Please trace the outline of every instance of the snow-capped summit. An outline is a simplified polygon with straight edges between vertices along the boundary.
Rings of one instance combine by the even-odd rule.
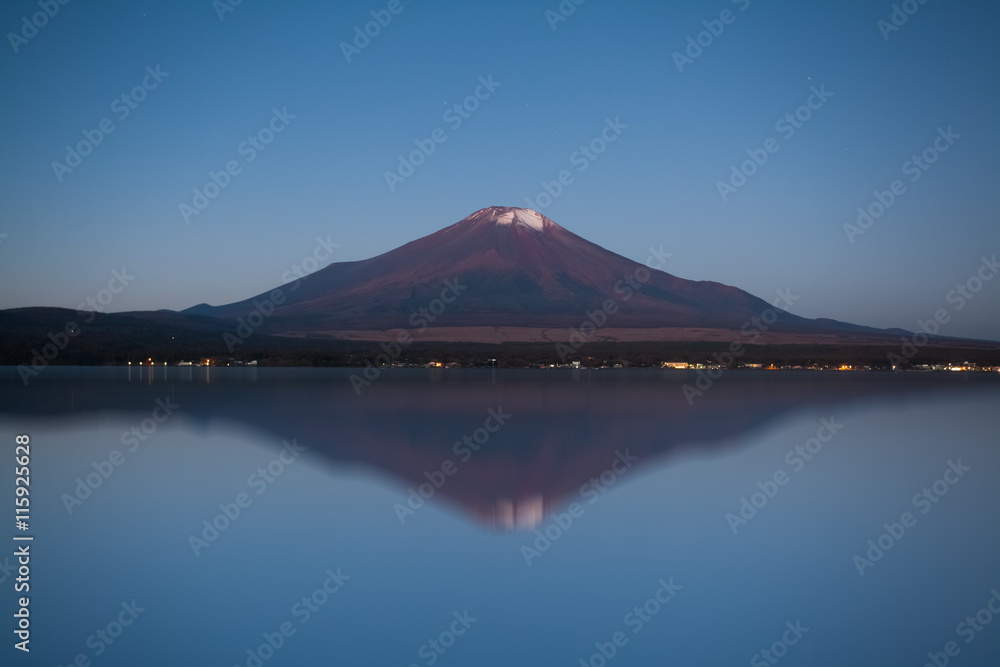
[[[492,206],[480,210],[467,217],[464,221],[482,222],[486,221],[497,225],[506,226],[524,227],[539,232],[544,232],[547,227],[558,228],[555,223],[537,211],[527,208]]]
[[[540,231],[544,231],[544,216],[531,209],[516,208],[500,215],[496,220],[497,224],[505,225],[510,224],[518,224]]]

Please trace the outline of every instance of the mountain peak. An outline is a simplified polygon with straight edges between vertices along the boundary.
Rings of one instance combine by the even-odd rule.
[[[544,231],[545,217],[532,209],[515,208],[499,215],[496,219],[496,224],[507,225],[522,225],[540,231]]]
[[[492,222],[497,225],[512,226],[523,226],[538,232],[544,232],[547,226],[556,226],[553,222],[537,211],[525,208],[493,206],[481,209],[467,218]]]

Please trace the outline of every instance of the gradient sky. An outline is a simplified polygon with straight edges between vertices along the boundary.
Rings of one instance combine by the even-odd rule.
[[[786,286],[800,296],[793,313],[909,330],[942,307],[954,316],[941,334],[1000,339],[1000,280],[991,281],[958,313],[945,299],[949,291],[975,274],[983,257],[1000,252],[996,205],[1000,162],[999,7],[993,2],[928,2],[885,40],[876,22],[890,19],[891,3],[854,0],[829,4],[722,0],[668,3],[589,0],[553,30],[544,12],[558,9],[558,0],[479,3],[401,0],[402,11],[348,63],[340,47],[388,1],[319,3],[245,0],[221,19],[211,1],[68,3],[14,53],[8,33],[21,31],[22,17],[40,11],[36,2],[11,0],[0,11],[0,80],[3,92],[0,123],[0,308],[34,305],[73,307],[108,284],[112,270],[124,267],[136,278],[108,309],[115,311],[229,303],[275,287],[288,269],[314,253],[319,235],[339,244],[332,261],[365,259],[435,231],[487,205],[524,205],[564,168],[573,171],[574,182],[542,212],[566,228],[617,253],[642,261],[651,245],[673,254],[663,269],[684,278],[725,282],[766,298]],[[869,230],[850,244],[842,227],[897,177],[908,189]],[[206,209],[186,224],[177,208],[231,159],[243,169]],[[393,193],[383,174],[439,126],[449,138]],[[770,136],[781,148],[724,203],[715,185]],[[60,183],[51,165],[107,117],[116,128]],[[680,73],[672,57],[726,8],[736,19]],[[629,127],[581,174],[570,156],[616,116]],[[913,184],[902,172],[903,163],[932,144],[941,126],[961,137]],[[296,116],[251,163],[237,151],[240,142],[267,125],[275,106]],[[835,94],[787,140],[773,125],[822,85]],[[455,130],[442,116],[489,75],[502,84]],[[111,104],[157,66],[170,74],[122,121]]]

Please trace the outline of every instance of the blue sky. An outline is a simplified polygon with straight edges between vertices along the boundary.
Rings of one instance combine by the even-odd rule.
[[[0,80],[4,94],[0,121],[0,308],[36,305],[72,307],[107,285],[115,268],[136,276],[109,310],[184,308],[200,302],[229,303],[274,287],[291,266],[314,254],[318,236],[339,244],[331,261],[365,259],[442,228],[487,205],[526,205],[565,169],[574,179],[542,212],[563,226],[613,251],[643,261],[651,245],[673,254],[664,269],[683,278],[724,281],[766,298],[787,287],[800,297],[791,311],[878,326],[911,328],[944,307],[954,315],[941,334],[1000,339],[1000,280],[987,282],[959,313],[945,300],[948,292],[977,273],[982,259],[1000,251],[996,208],[1000,142],[998,78],[1000,8],[989,2],[926,2],[886,39],[877,22],[891,19],[891,3],[852,1],[829,4],[720,0],[676,3],[587,1],[557,24],[558,1],[484,3],[402,0],[388,12],[389,2],[243,2],[221,16],[212,1],[67,3],[34,32],[21,21],[40,11],[37,1],[13,0],[0,9]],[[843,228],[898,178],[907,189],[853,244]],[[771,137],[778,149],[724,202],[717,185]],[[232,160],[239,171],[208,205],[186,222],[179,208]],[[438,128],[446,139],[401,183],[388,187],[385,175]],[[957,136],[914,183],[903,167],[948,128]],[[115,126],[72,171],[53,169],[71,146],[94,136],[104,118]],[[832,92],[790,136],[774,123],[810,100],[812,86]],[[254,157],[242,142],[268,126],[275,110],[288,110],[284,128]],[[573,153],[600,136],[608,118],[628,127],[592,161]],[[476,92],[480,77],[498,83],[458,125],[446,112]],[[342,48],[374,16],[392,19],[347,61]],[[679,71],[673,56],[709,28],[720,32]],[[151,88],[131,109],[120,98],[145,80]]]

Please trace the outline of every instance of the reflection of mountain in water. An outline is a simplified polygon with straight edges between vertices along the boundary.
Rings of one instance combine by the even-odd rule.
[[[273,369],[155,369],[154,379],[139,381],[135,369],[127,382],[126,369],[50,368],[25,389],[11,368],[0,379],[0,414],[81,419],[100,411],[128,413],[135,422],[149,416],[155,399],[171,396],[186,419],[205,422],[221,418],[270,433],[275,443],[291,437],[336,463],[360,463],[392,475],[414,490],[432,478],[443,482],[430,502],[446,497],[482,522],[499,529],[532,528],[554,507],[578,496],[581,486],[610,468],[619,451],[638,458],[637,468],[680,451],[718,452],[724,445],[737,446],[747,434],[799,409],[821,407],[833,414],[838,405],[944,391],[954,394],[977,387],[996,386],[996,377],[979,374],[919,374],[772,372],[735,371],[727,373],[690,406],[680,388],[694,377],[684,372],[634,371],[512,371],[497,373],[495,384],[489,371],[394,370],[356,396],[349,381],[351,370]],[[499,426],[490,414],[511,415]]]

